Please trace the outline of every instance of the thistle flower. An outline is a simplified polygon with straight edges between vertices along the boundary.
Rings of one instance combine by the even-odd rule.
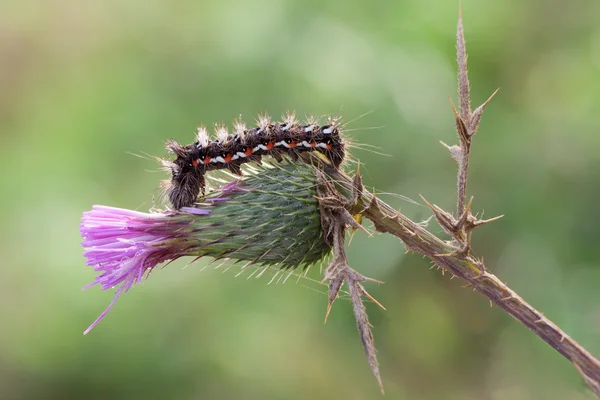
[[[157,265],[186,256],[245,261],[244,269],[253,264],[290,269],[308,266],[320,260],[330,252],[331,247],[324,238],[319,205],[316,195],[315,168],[304,163],[286,162],[276,166],[253,167],[247,176],[229,183],[208,195],[202,202],[193,207],[185,207],[176,212],[171,211],[148,213],[104,206],[95,206],[83,215],[80,229],[88,265],[100,272],[94,282],[83,289],[99,284],[103,290],[116,288],[115,296],[109,306],[83,334],[86,334],[107,314],[121,294],[147,277]]]

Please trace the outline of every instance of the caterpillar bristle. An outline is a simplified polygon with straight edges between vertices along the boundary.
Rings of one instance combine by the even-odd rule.
[[[271,124],[271,120],[270,116],[266,113],[265,114],[259,115],[257,121],[257,125],[259,128],[264,130],[265,129]]]
[[[172,161],[167,159],[162,159],[158,158],[158,159],[161,164],[163,170],[167,172],[171,172],[173,174],[178,174],[180,169],[179,166]]]
[[[311,115],[307,117],[306,120],[307,125],[318,125],[319,123],[319,118],[313,115]]]
[[[245,139],[246,129],[246,125],[244,121],[242,120],[241,115],[237,118],[239,119],[234,120],[233,125],[235,133],[240,139],[243,142]]]
[[[166,180],[161,180],[159,184],[160,193],[160,197],[159,198],[161,202],[163,202],[168,199],[169,199],[170,195],[169,195],[173,187],[173,181],[169,179],[164,179]]]
[[[167,141],[165,146],[168,151],[174,154],[178,157],[183,157],[187,154],[185,149],[184,146],[173,140],[168,140],[170,141]]]
[[[201,126],[197,128],[196,139],[200,147],[207,147],[209,142],[209,136],[207,131],[205,127]]]
[[[215,132],[216,140],[219,142],[223,143],[227,141],[229,134],[228,130],[226,126],[222,124],[218,124],[216,125],[215,126]]]
[[[291,127],[298,124],[298,119],[297,121],[295,112],[291,112],[290,114],[289,110],[285,115],[282,116],[282,125],[287,125]]]
[[[335,127],[338,127],[340,122],[341,122],[342,117],[340,116],[328,116],[327,120],[329,125],[331,125]]]

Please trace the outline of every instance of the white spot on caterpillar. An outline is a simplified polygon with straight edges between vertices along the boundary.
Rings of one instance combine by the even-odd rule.
[[[334,129],[333,127],[328,127],[330,128],[323,129],[323,134],[330,134],[332,133]]]
[[[324,143],[319,143],[318,142],[317,147],[321,147],[322,148],[327,149],[327,145]]]
[[[253,150],[253,151],[262,150],[267,151],[267,149],[264,145],[260,144],[256,146]]]
[[[275,144],[277,145],[281,145],[285,147],[286,148],[290,148],[289,144],[282,140],[283,141],[281,141]]]
[[[240,158],[245,158],[246,156],[246,154],[242,152],[238,152],[237,151],[236,156]]]
[[[216,157],[212,159],[211,158],[211,162],[217,163],[217,162],[221,163],[225,163],[225,161],[222,156],[218,156]]]
[[[232,161],[234,160],[238,160],[236,159],[240,158],[238,154],[240,153],[233,155],[231,159]]]
[[[309,133],[307,132],[312,132],[314,127],[311,125],[307,127],[304,130],[304,132]]]

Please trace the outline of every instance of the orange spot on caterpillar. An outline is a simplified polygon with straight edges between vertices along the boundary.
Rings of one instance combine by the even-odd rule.
[[[204,164],[207,164],[211,162],[211,158],[207,156],[206,156],[204,160],[203,161]]]
[[[289,148],[294,148],[299,144],[296,142],[292,142],[288,144]]]
[[[250,147],[248,147],[244,152],[245,155],[248,156],[252,155],[253,151],[254,150]]]
[[[317,146],[317,142],[313,142],[315,141],[309,143],[309,147],[313,148]]]
[[[193,160],[192,163],[193,167],[197,167],[199,164],[199,160]]]
[[[326,144],[326,148],[327,150],[331,150],[333,146],[330,144]]]
[[[265,146],[267,150],[270,150],[275,147],[275,143],[274,142],[270,142],[265,145],[267,146]]]
[[[226,154],[223,158],[225,162],[225,163],[229,163],[232,159],[232,154]]]

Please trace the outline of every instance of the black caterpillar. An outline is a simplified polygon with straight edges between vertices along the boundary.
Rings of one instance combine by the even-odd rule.
[[[197,142],[184,146],[174,141],[169,141],[166,146],[168,150],[176,155],[175,161],[162,161],[172,174],[171,182],[167,190],[169,199],[175,209],[192,205],[197,199],[201,190],[203,195],[205,191],[205,173],[214,170],[226,169],[241,176],[241,165],[248,162],[261,162],[262,156],[270,156],[281,163],[284,154],[296,161],[301,153],[317,151],[323,154],[334,168],[338,168],[344,158],[344,142],[336,125],[337,121],[332,119],[325,125],[318,125],[313,120],[301,125],[295,120],[294,115],[287,115],[282,123],[272,123],[267,116],[260,118],[256,128],[248,130],[242,122],[235,123],[235,134],[228,134],[226,127],[217,127],[217,138],[211,141],[205,128],[198,128]]]

